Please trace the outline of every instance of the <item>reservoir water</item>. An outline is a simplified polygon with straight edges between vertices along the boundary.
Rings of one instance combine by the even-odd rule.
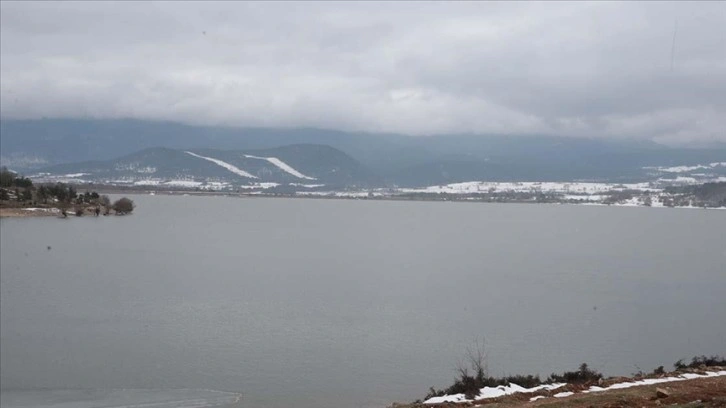
[[[582,361],[607,375],[629,374],[697,355],[726,353],[726,211],[588,206],[173,196],[133,196],[138,208],[132,216],[4,219],[0,223],[0,375],[2,407],[197,407],[226,405],[244,407],[376,407],[423,397],[430,386],[445,387],[453,381],[456,365],[475,340],[485,338],[490,374],[548,373],[576,368]]]

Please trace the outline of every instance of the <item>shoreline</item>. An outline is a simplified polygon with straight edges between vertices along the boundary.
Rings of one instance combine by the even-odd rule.
[[[47,217],[55,216],[56,217],[61,218],[61,209],[53,207],[48,208],[34,207],[4,207],[0,209],[0,218],[24,218]]]
[[[184,196],[221,196],[241,198],[272,198],[354,200],[387,201],[434,202],[456,202],[490,204],[540,204],[586,206],[660,208],[720,210],[726,210],[726,206],[719,207],[644,205],[625,203],[606,203],[591,201],[574,202],[570,201],[543,201],[516,199],[502,200],[489,200],[452,194],[448,194],[443,197],[433,193],[426,196],[390,195],[363,195],[359,192],[333,191],[326,194],[266,193],[218,191],[210,190],[166,190],[139,188],[119,188],[112,186],[94,187],[98,190],[108,194],[125,194]]]
[[[282,194],[263,194],[239,193],[215,191],[165,190],[151,190],[141,189],[137,190],[109,188],[102,192],[110,194],[156,195],[175,196],[198,196],[273,199],[280,198],[297,199],[332,200],[416,202],[453,202],[487,204],[501,204],[560,205],[594,207],[658,208],[700,210],[726,210],[726,207],[669,206],[652,206],[628,204],[610,204],[594,202],[565,202],[561,201],[541,202],[526,200],[493,201],[479,199],[451,197],[429,197],[381,196],[360,196],[352,194],[330,195]],[[65,218],[60,215],[60,209],[56,207],[0,207],[0,218],[25,218],[52,217]],[[74,218],[74,214],[69,213],[67,218]]]
[[[460,202],[494,204],[548,204],[594,206],[623,207],[664,208],[689,209],[719,209],[726,210],[726,206],[713,206],[683,205],[665,205],[661,202],[655,202],[650,205],[632,199],[621,202],[610,203],[594,200],[583,199],[579,200],[563,197],[551,197],[544,200],[539,200],[535,198],[511,197],[494,197],[472,193],[412,193],[404,191],[397,193],[380,189],[368,190],[340,190],[318,191],[286,192],[242,191],[172,188],[167,188],[136,186],[124,186],[90,183],[87,187],[106,194],[178,195],[197,196],[222,196],[246,198],[286,198],[319,199],[364,200],[391,201],[440,202]]]

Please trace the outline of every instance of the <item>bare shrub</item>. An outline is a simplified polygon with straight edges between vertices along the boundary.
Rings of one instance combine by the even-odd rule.
[[[132,212],[135,206],[132,200],[124,197],[113,203],[112,207],[116,214],[122,215],[127,214]]]

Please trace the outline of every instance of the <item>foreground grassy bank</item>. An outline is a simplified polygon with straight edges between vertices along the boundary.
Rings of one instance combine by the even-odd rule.
[[[393,404],[397,408],[482,407],[495,408],[534,407],[553,408],[557,407],[570,408],[580,407],[603,408],[635,408],[648,407],[705,408],[726,407],[726,376],[702,378],[656,385],[647,385],[631,388],[584,394],[580,393],[564,398],[546,398],[530,401],[532,394],[516,394],[488,400],[465,403],[451,403],[434,405],[426,404]]]
[[[605,377],[585,364],[581,365],[578,370],[551,375],[543,381],[538,375],[522,375],[503,377],[486,376],[485,355],[469,353],[469,358],[473,374],[469,374],[469,368],[459,368],[459,376],[452,385],[442,390],[431,389],[424,399],[408,404],[393,404],[394,407],[421,408],[488,405],[494,407],[535,406],[580,406],[607,407],[654,406],[698,402],[694,405],[684,406],[726,406],[726,358],[718,356],[697,356],[686,362],[680,360],[675,363],[673,371],[667,371],[662,365],[647,373],[640,371],[629,377]]]

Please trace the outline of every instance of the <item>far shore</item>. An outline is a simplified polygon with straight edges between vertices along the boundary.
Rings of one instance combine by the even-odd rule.
[[[282,193],[268,193],[262,192],[258,193],[206,190],[170,189],[158,189],[91,184],[88,187],[105,194],[120,195],[120,194],[182,196],[223,196],[227,197],[268,199],[273,198],[328,200],[402,201],[412,202],[450,202],[492,204],[537,204],[587,206],[620,207],[653,208],[718,210],[726,210],[726,207],[669,206],[652,206],[625,204],[610,204],[591,202],[568,202],[564,201],[540,202],[529,200],[488,201],[464,196],[460,197],[453,195],[440,196],[435,194],[425,196],[385,195],[368,196],[364,195],[346,194],[315,195]],[[42,208],[0,207],[0,218],[11,218],[44,217],[54,216],[62,218],[59,208]],[[69,209],[68,218],[75,217],[73,211]],[[91,212],[83,216],[94,216]]]
[[[75,210],[71,209],[67,210],[67,217],[62,216],[62,209],[55,207],[45,206],[43,207],[0,207],[0,218],[18,218],[41,217],[73,218],[78,218],[82,216],[76,215]],[[82,217],[95,217],[110,215],[121,215],[115,213],[114,210],[110,209],[108,214],[102,212],[98,215],[95,214],[94,207],[90,206],[85,208]]]
[[[233,191],[184,189],[132,186],[120,186],[90,183],[88,187],[105,194],[165,195],[174,196],[218,196],[248,198],[277,198],[300,199],[329,200],[357,200],[380,201],[429,202],[450,202],[496,204],[538,204],[588,206],[621,207],[656,208],[718,210],[726,210],[725,206],[719,207],[687,206],[679,205],[672,206],[658,205],[636,205],[628,203],[615,203],[611,204],[596,202],[557,200],[541,202],[529,199],[486,200],[478,197],[471,197],[466,195],[448,194],[430,194],[413,196],[409,195],[383,194],[371,195],[353,192],[339,191],[331,191],[327,194],[300,194],[294,193]]]

